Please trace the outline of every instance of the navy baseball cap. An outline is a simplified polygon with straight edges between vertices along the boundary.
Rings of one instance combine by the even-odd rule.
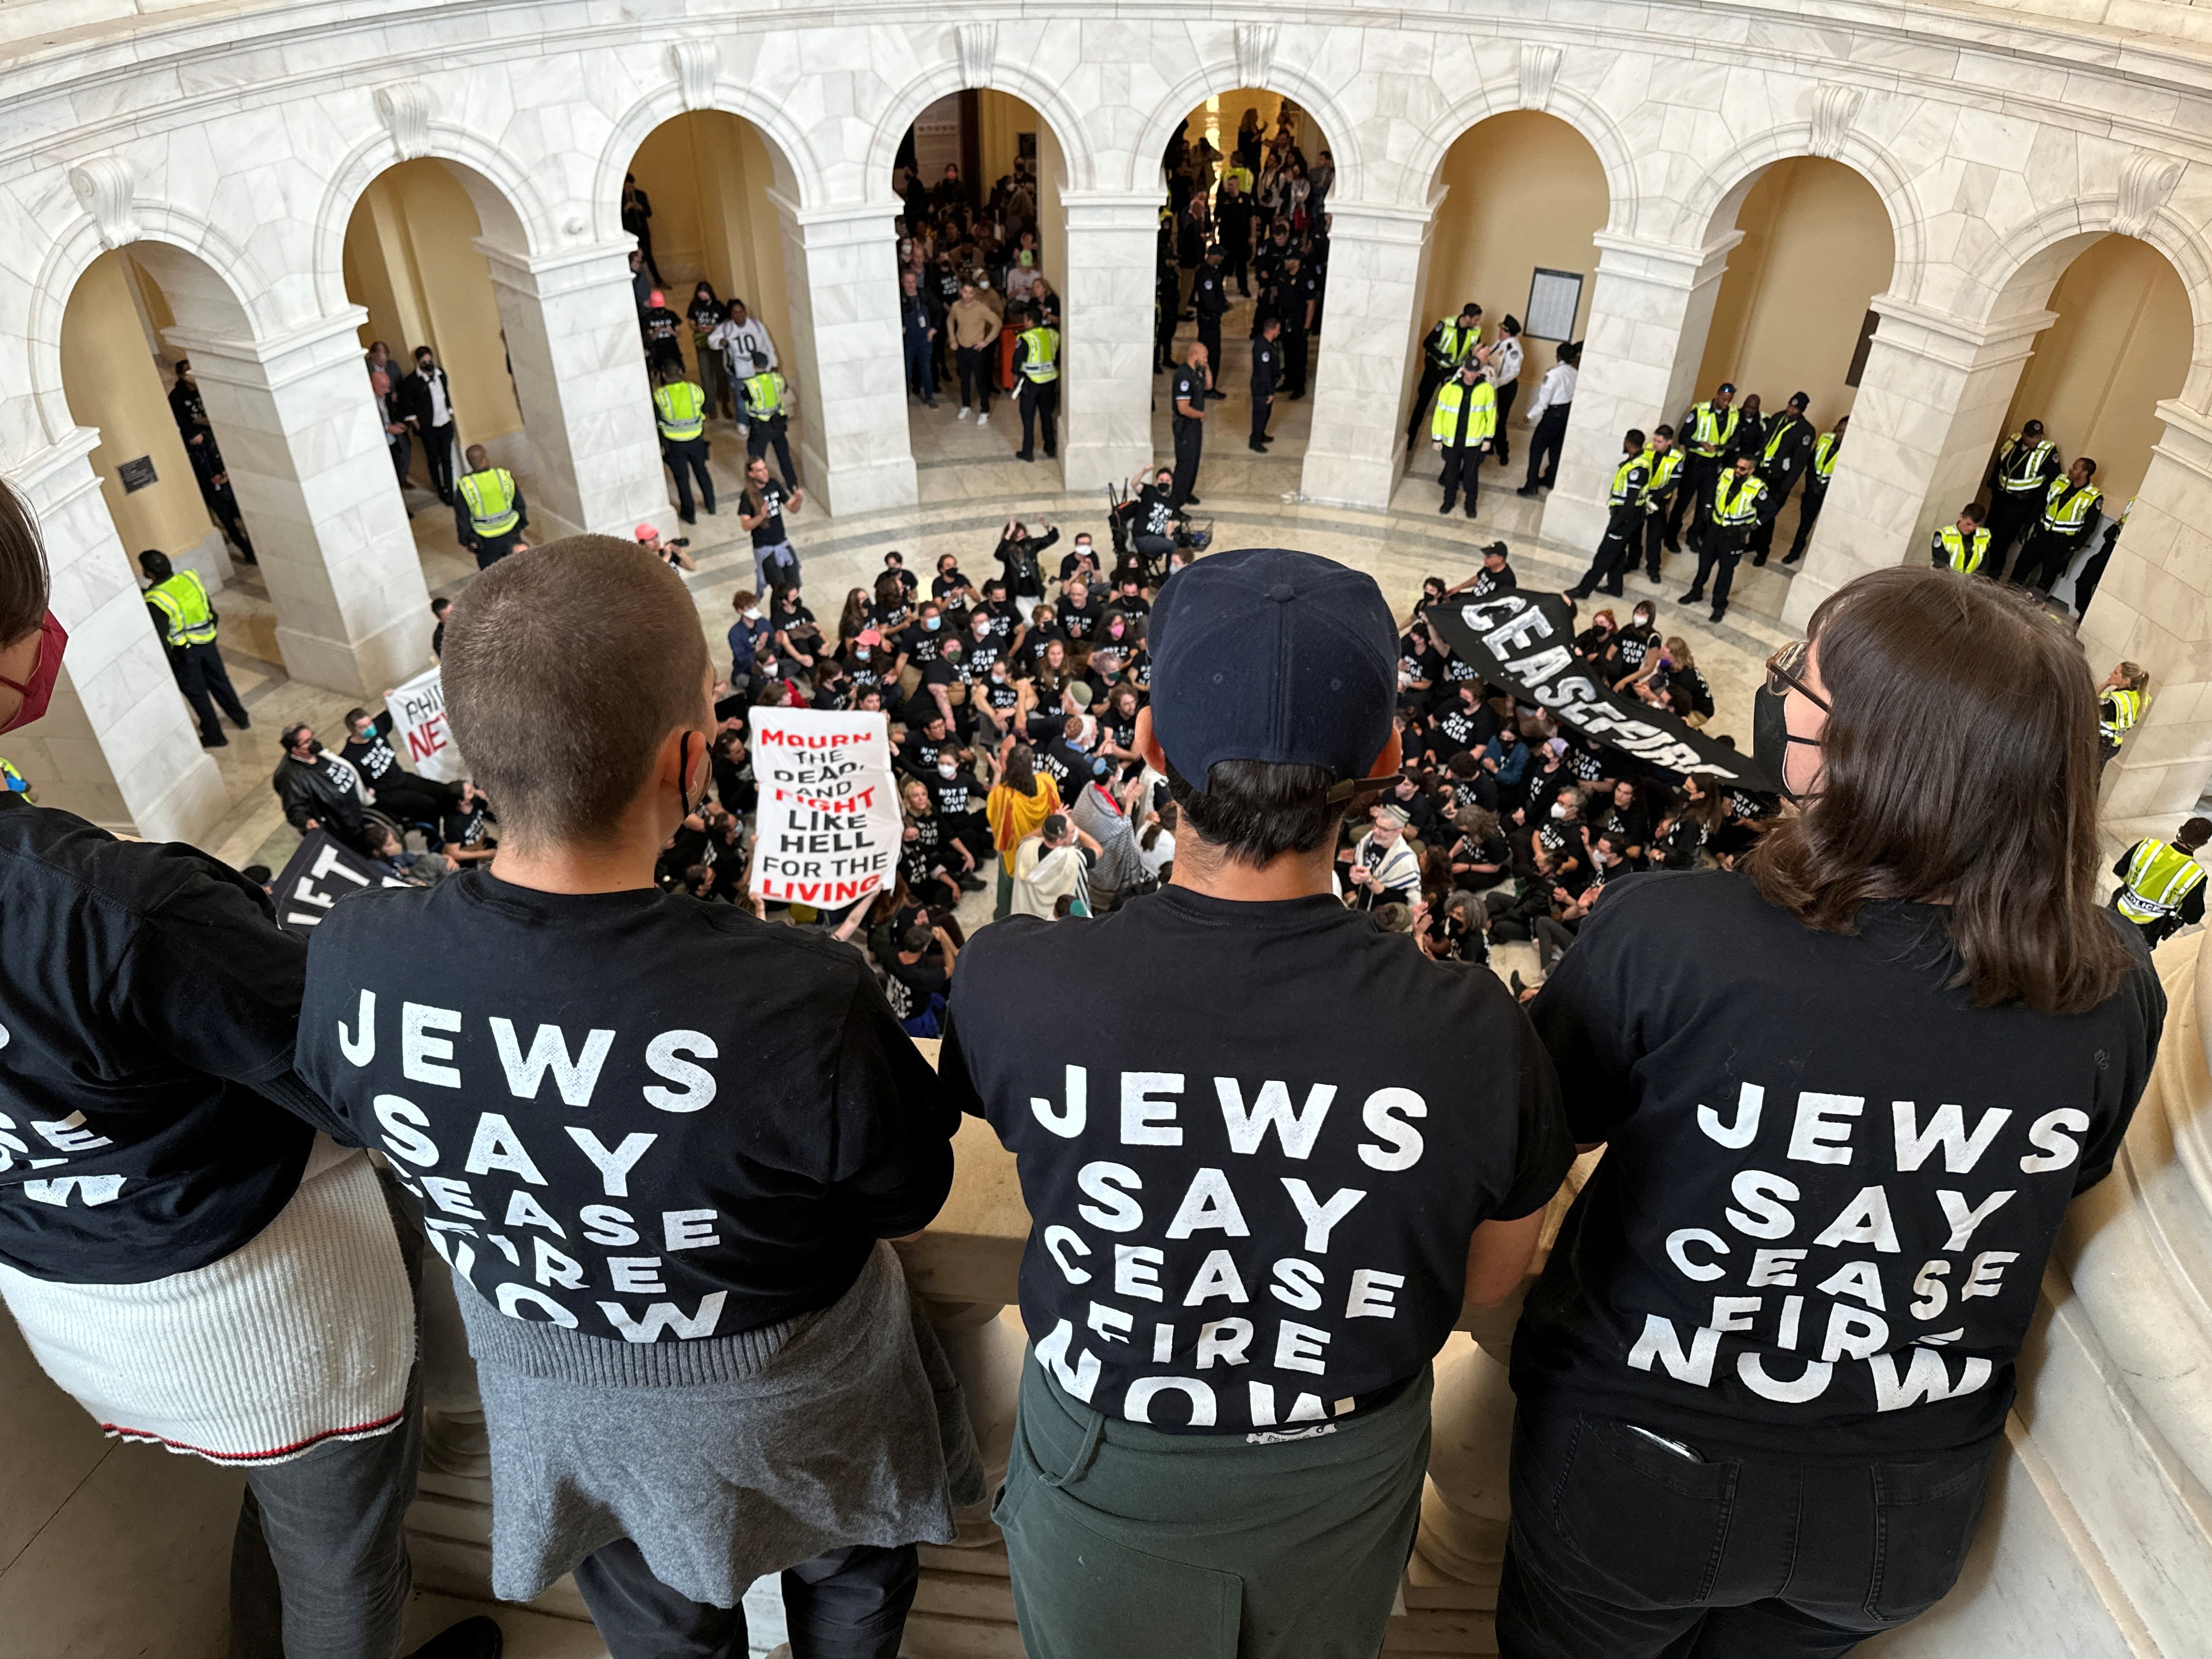
[[[1397,692],[1397,639],[1395,622],[1374,578],[1328,559],[1297,550],[1261,548],[1224,551],[1196,562],[1171,576],[1156,599],[1149,623],[1153,728],[1164,751],[1183,777],[1202,790],[1215,763],[1238,760],[1324,768],[1337,780],[1361,782],[1392,735]]]

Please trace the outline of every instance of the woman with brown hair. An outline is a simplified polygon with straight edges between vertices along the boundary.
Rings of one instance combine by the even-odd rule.
[[[986,798],[986,812],[1000,860],[994,918],[1002,920],[1009,914],[1012,896],[1012,866],[1016,850],[1026,837],[1036,834],[1046,817],[1062,810],[1057,786],[1051,775],[1036,773],[1034,750],[1009,733],[1001,745],[999,757],[1000,776]]]
[[[2146,951],[2098,902],[2094,689],[2077,642],[2011,591],[1943,571],[1897,568],[1864,576],[1831,596],[1769,666],[1787,725],[1781,780],[1799,811],[1765,832],[1739,871],[1661,871],[1612,882],[1528,1012],[1554,1060],[1577,1141],[1607,1150],[1565,1221],[1516,1335],[1513,1518],[1497,1615],[1501,1650],[1518,1656],[1833,1656],[1925,1610],[1951,1589],[1973,1536],[2046,1260],[2069,1200],[2109,1171],[2149,1070],[2166,1006]]]

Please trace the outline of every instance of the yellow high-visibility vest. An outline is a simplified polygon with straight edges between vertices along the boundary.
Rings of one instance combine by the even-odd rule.
[[[2068,533],[2081,529],[2101,497],[2101,491],[2094,484],[2085,484],[2076,490],[2069,480],[2062,477],[2052,481],[2046,494],[2046,503],[2042,517],[2042,527],[2047,532]]]
[[[1832,430],[1821,435],[1816,441],[1814,453],[1813,469],[1815,477],[1825,485],[1834,470],[1840,447],[1840,437]]]
[[[1759,515],[1759,503],[1766,492],[1765,483],[1754,473],[1740,478],[1732,472],[1720,481],[1716,488],[1712,511],[1715,524],[1725,527],[1742,527],[1756,522]]]
[[[702,389],[690,381],[676,381],[657,387],[653,392],[659,434],[665,441],[678,442],[696,440],[703,434],[705,421],[705,402]]]
[[[1980,567],[1990,543],[1990,532],[1978,527],[1971,544],[1954,525],[1942,527],[1936,534],[1944,561],[1944,568],[1966,574],[1974,574]]]
[[[2148,702],[2147,695],[2142,690],[2122,687],[2108,689],[2102,694],[2100,735],[2107,742],[2117,744],[2133,726],[2141,720]]]
[[[2040,441],[2031,449],[2022,450],[2022,434],[2015,432],[2009,440],[1999,462],[1998,485],[2008,493],[2018,495],[2032,494],[2039,486],[2038,482],[2044,459],[2053,453],[2055,447],[2048,439]]]
[[[748,377],[743,381],[744,396],[749,416],[756,419],[769,419],[781,412],[787,385],[779,372],[769,370]]]
[[[217,636],[217,627],[204,589],[197,574],[188,569],[178,572],[147,591],[146,599],[161,613],[165,623],[164,641],[171,648],[213,643]]]
[[[1683,460],[1683,452],[1678,447],[1672,447],[1662,453],[1647,447],[1643,453],[1650,465],[1650,475],[1645,488],[1647,499],[1672,487]]]
[[[1018,338],[1025,347],[1025,357],[1020,366],[1023,374],[1033,384],[1047,384],[1056,380],[1059,375],[1057,359],[1060,340],[1059,331],[1046,325],[1039,325],[1024,331]]]
[[[1455,378],[1444,383],[1437,392],[1431,422],[1431,437],[1449,447],[1473,447],[1494,435],[1496,426],[1495,389],[1486,380],[1479,379],[1470,386]],[[1469,405],[1463,439],[1459,433],[1460,412],[1463,402]]]
[[[1458,326],[1455,319],[1442,319],[1437,325],[1438,334],[1434,353],[1438,366],[1455,371],[1467,360],[1480,343],[1480,328],[1463,329]]]
[[[1798,417],[1785,416],[1777,418],[1762,449],[1762,461],[1770,462],[1775,459],[1780,445],[1800,422]]]
[[[1649,485],[1650,452],[1646,450],[1624,460],[1617,469],[1612,483],[1608,505],[1614,509],[1638,505]]]
[[[512,532],[520,520],[515,507],[518,491],[511,474],[502,468],[489,468],[482,471],[464,475],[456,484],[468,507],[471,530],[478,538],[495,538]]]
[[[1689,448],[1703,459],[1714,458],[1732,441],[1741,419],[1741,410],[1733,406],[1719,410],[1709,401],[1695,404],[1691,410],[1690,432],[1686,434]]]
[[[2129,863],[2122,890],[2116,895],[2115,904],[2122,915],[2140,924],[2155,923],[2173,915],[2193,890],[2203,882],[2207,872],[2191,855],[2154,838],[2146,838],[2136,848]]]

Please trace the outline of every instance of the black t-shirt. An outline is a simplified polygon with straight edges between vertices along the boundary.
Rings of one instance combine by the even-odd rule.
[[[1617,653],[1622,677],[1640,670],[1649,650],[1658,645],[1660,636],[1653,627],[1632,623],[1620,631],[1617,646]]]
[[[772,546],[789,539],[781,516],[787,496],[780,480],[771,477],[767,483],[748,485],[744,502],[746,517],[757,517],[766,514],[750,532],[751,544],[757,548]]]
[[[1145,534],[1158,537],[1167,537],[1173,514],[1170,504],[1171,488],[1155,483],[1146,486],[1138,492]]]
[[[1497,592],[1517,589],[1517,577],[1508,562],[1494,572],[1486,566],[1476,575],[1468,591],[1472,598],[1480,599]]]
[[[1434,751],[1442,758],[1480,746],[1493,734],[1498,721],[1494,712],[1480,702],[1469,706],[1455,697],[1432,711],[1429,722],[1435,737]]]
[[[987,602],[977,613],[988,619],[994,637],[1002,647],[1010,641],[1016,629],[1024,618],[1018,607],[1012,600],[998,602]]]
[[[1059,567],[1058,580],[1064,585],[1081,574],[1088,580],[1095,580],[1101,573],[1095,545],[1084,544],[1073,547],[1063,558]]]
[[[443,840],[466,848],[475,848],[483,844],[486,837],[488,819],[492,819],[487,799],[478,795],[465,807],[457,806],[445,814],[441,826]]]
[[[884,990],[892,1012],[902,1020],[927,1011],[931,996],[948,994],[951,983],[933,948],[914,963],[904,963],[895,954],[887,967]]]
[[[339,751],[343,758],[353,765],[372,790],[395,770],[404,772],[397,755],[387,739],[393,722],[389,712],[377,718],[359,737],[349,738]]]
[[[2051,1018],[2017,1006],[1976,1009],[1945,939],[1940,908],[1887,901],[1863,907],[1855,935],[1812,931],[1761,899],[1747,877],[1721,872],[1666,872],[1614,880],[1530,1010],[1557,1066],[1576,1139],[1609,1146],[1565,1223],[1515,1338],[1512,1382],[1522,1400],[1624,1419],[1707,1451],[1850,1463],[1965,1448],[1999,1434],[2013,1395],[2013,1369],[2066,1204],[2108,1171],[2149,1073],[2166,1000],[2139,939],[2120,990],[2089,1013]]]
[[[921,618],[917,618],[898,635],[898,648],[905,653],[910,665],[922,667],[937,661],[940,647],[945,636],[941,622],[935,630],[926,627]]]
[[[799,930],[765,925],[732,908],[642,889],[574,896],[523,890],[478,869],[425,890],[390,890],[340,904],[314,933],[300,1031],[300,1073],[342,1117],[381,1144],[400,1180],[423,1200],[433,1243],[460,1276],[504,1314],[635,1342],[731,1334],[830,1305],[849,1287],[876,1241],[925,1225],[951,1188],[953,1114],[857,953]]]
[[[1098,631],[1103,622],[1103,610],[1086,596],[1085,603],[1079,608],[1068,598],[1062,598],[1056,605],[1057,624],[1061,635],[1071,642],[1089,641]]]
[[[1020,688],[1012,678],[986,677],[976,682],[985,702],[994,713],[1004,714],[1012,710],[1019,705]]]
[[[1291,1432],[1340,1415],[1418,1375],[1461,1313],[1469,1240],[1478,1224],[1535,1212],[1555,1189],[1573,1155],[1540,1045],[1508,994],[1487,970],[1428,961],[1408,936],[1386,933],[1328,895],[1257,904],[1222,901],[1171,886],[1097,921],[1012,919],[980,933],[962,953],[948,1017],[941,1078],[968,1112],[987,1117],[1013,1152],[1033,1226],[1020,1274],[1022,1312],[1041,1362],[1064,1389],[1104,1413],[1171,1431]],[[1039,1025],[1033,1012],[1080,986],[1090,1017]],[[1159,996],[1162,984],[1211,988],[1206,996]]]
[[[1255,399],[1272,397],[1279,382],[1280,361],[1279,347],[1276,343],[1262,337],[1255,341],[1252,347],[1251,395]]]
[[[0,800],[0,1261],[33,1277],[64,1283],[137,1284],[207,1266],[250,1242],[293,1197],[308,1156],[314,1121],[337,1129],[290,1074],[307,947],[276,926],[266,896],[229,867],[182,845],[129,845],[65,811],[33,806],[12,793]]]
[[[1184,416],[1179,405],[1187,402],[1194,411],[1203,411],[1208,388],[1205,372],[1185,364],[1176,371],[1171,382],[1170,410],[1177,419],[1194,418]]]
[[[943,776],[940,769],[933,769],[923,781],[930,794],[933,814],[939,818],[954,819],[963,817],[976,808],[976,781],[969,772],[957,769],[950,779]]]

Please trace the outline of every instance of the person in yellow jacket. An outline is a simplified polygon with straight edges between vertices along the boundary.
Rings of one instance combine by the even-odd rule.
[[[2126,735],[2142,719],[2148,705],[2148,672],[2139,664],[2124,659],[2111,671],[2100,689],[2099,725],[2100,769],[2118,753]]]
[[[2112,868],[2122,883],[2112,896],[2112,907],[2141,930],[2147,945],[2154,946],[2181,927],[2203,921],[2205,910],[2205,869],[2195,858],[2196,852],[2212,838],[2212,820],[2193,817],[2179,827],[2172,843],[2148,836],[2127,848]]]
[[[466,471],[455,483],[453,498],[457,536],[462,548],[472,554],[481,571],[519,550],[527,521],[527,507],[519,485],[507,469],[493,466],[485,446],[471,443],[464,453]]]
[[[1466,499],[1465,515],[1473,520],[1477,514],[1480,467],[1496,432],[1496,392],[1471,357],[1437,389],[1431,428],[1431,442],[1443,458],[1440,482],[1444,491],[1439,514],[1449,514],[1463,486]]]
[[[233,687],[216,643],[219,619],[197,574],[191,570],[176,571],[165,552],[147,549],[137,558],[149,585],[143,596],[178,685],[198,716],[203,748],[228,747],[228,739],[217,718],[217,704],[239,730],[250,728],[249,714]]]
[[[661,369],[655,376],[652,399],[665,462],[675,480],[678,518],[687,526],[696,523],[691,483],[696,477],[702,502],[709,516],[716,514],[716,498],[708,470],[709,447],[706,434],[706,407],[703,389],[677,368]]]

